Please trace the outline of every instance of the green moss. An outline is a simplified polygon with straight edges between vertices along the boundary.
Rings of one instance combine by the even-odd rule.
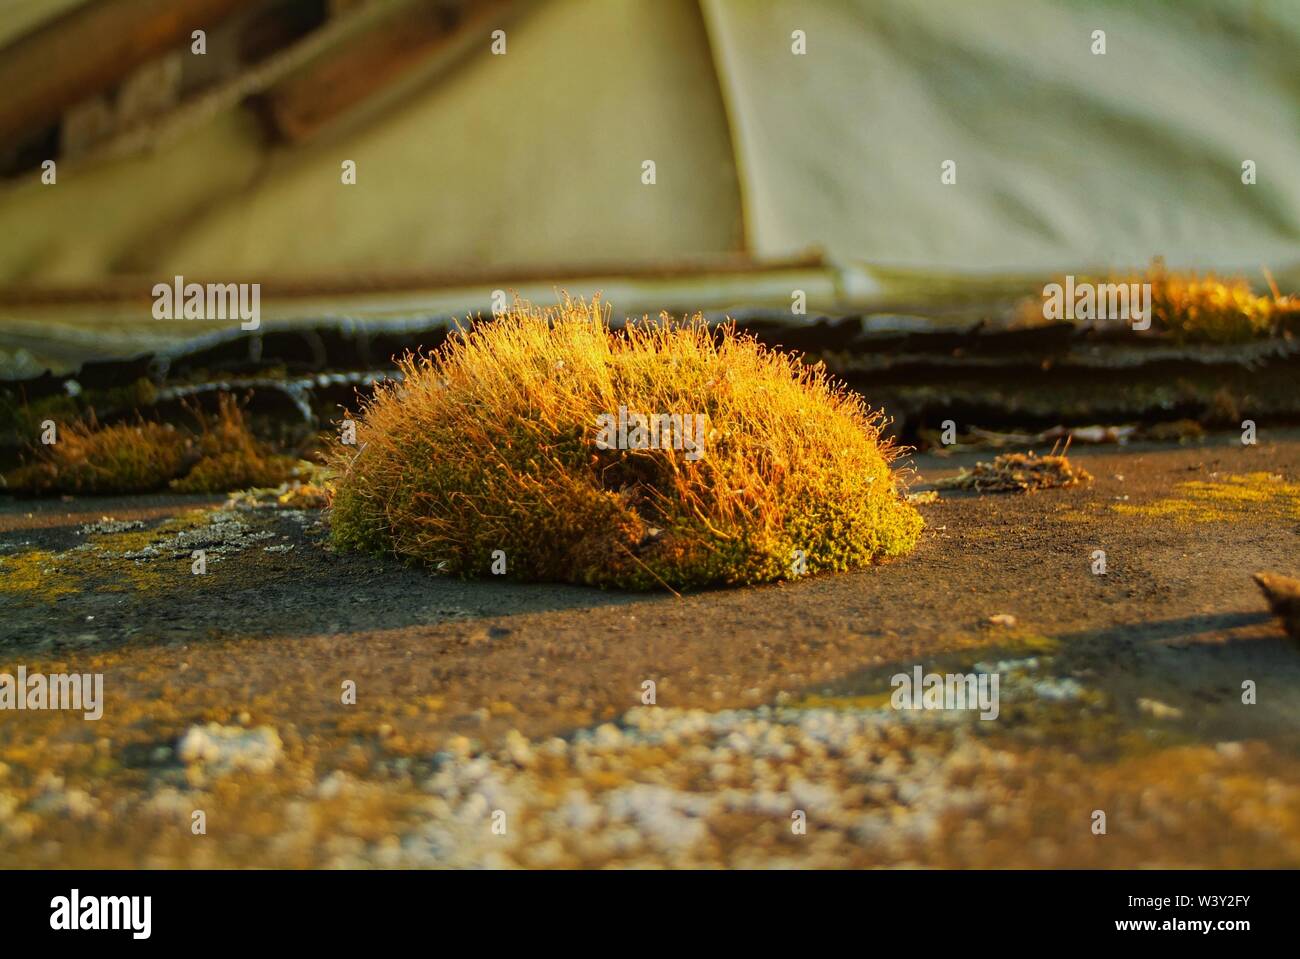
[[[62,392],[29,403],[17,402],[0,404],[0,432],[8,432],[21,439],[30,440],[38,435],[43,421],[52,420],[58,423],[70,424],[94,415],[113,412],[141,410],[152,404],[156,397],[156,388],[150,380],[141,378],[127,385],[103,390],[84,390],[75,397]]]

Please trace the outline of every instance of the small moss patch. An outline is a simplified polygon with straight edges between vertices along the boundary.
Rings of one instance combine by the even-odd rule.
[[[1162,261],[1157,261],[1144,277],[1126,278],[1133,282],[1149,282],[1151,286],[1151,307],[1153,324],[1179,340],[1224,343],[1241,342],[1274,333],[1283,324],[1300,316],[1300,300],[1275,294],[1270,297],[1256,295],[1245,278],[1167,271]]]
[[[225,492],[249,486],[272,486],[289,479],[294,460],[274,454],[253,436],[236,399],[228,394],[221,395],[215,418],[196,413],[197,431],[179,430],[167,424],[144,422],[101,426],[93,420],[74,422],[56,430],[53,443],[32,445],[31,460],[9,474],[6,480],[9,490],[32,494],[112,494],[145,492],[170,487],[181,492]]]
[[[1196,343],[1242,343],[1293,328],[1300,318],[1300,299],[1293,295],[1282,296],[1270,278],[1271,296],[1257,295],[1246,278],[1188,271],[1169,271],[1158,257],[1145,273],[1078,277],[1077,285],[1088,283],[1100,286],[1150,284],[1150,311],[1152,331],[1179,342]],[[1043,300],[1037,297],[1024,300],[1017,313],[1020,321],[1031,326],[1043,322]],[[1128,324],[1129,317],[1112,317],[1091,321],[1100,326]],[[1064,286],[1065,277],[1055,281]]]

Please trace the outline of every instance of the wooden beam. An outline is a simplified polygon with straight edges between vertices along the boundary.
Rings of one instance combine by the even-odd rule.
[[[115,85],[144,63],[168,50],[188,47],[193,29],[210,29],[226,17],[263,0],[100,0],[74,9],[0,51],[0,143],[57,123],[66,109]]]
[[[499,26],[514,5],[510,0],[476,0],[458,5],[441,0],[413,0],[272,89],[260,104],[275,133],[285,142],[298,143],[309,139],[330,123],[422,67],[426,67],[444,55],[454,55],[467,38],[487,52],[489,25]]]

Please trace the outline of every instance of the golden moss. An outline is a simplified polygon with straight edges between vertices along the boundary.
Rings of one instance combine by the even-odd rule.
[[[158,489],[184,470],[187,461],[193,458],[188,438],[169,426],[156,423],[124,424],[102,427],[92,423],[73,423],[60,431],[54,444],[32,447],[37,458],[12,472],[7,482],[11,488],[38,493],[130,493]]]
[[[32,460],[11,472],[7,478],[9,488],[26,493],[114,494],[153,491],[170,485],[181,492],[223,492],[251,485],[261,486],[276,485],[289,477],[294,461],[271,453],[251,434],[236,398],[222,393],[215,418],[194,413],[199,429],[198,434],[151,422],[128,423],[102,426],[93,420],[72,423],[60,429],[54,444],[32,446]]]
[[[1244,277],[1218,277],[1213,273],[1171,272],[1166,270],[1162,261],[1157,260],[1145,276],[1126,278],[1130,282],[1150,282],[1153,326],[1168,332],[1179,340],[1213,342],[1239,342],[1271,334],[1283,318],[1300,316],[1300,302],[1293,297],[1281,297],[1275,291],[1272,297],[1256,296]]]
[[[1079,277],[1079,281],[1101,284],[1150,284],[1152,329],[1181,342],[1235,343],[1271,335],[1300,321],[1300,299],[1292,295],[1282,296],[1269,277],[1272,296],[1257,296],[1247,279],[1240,276],[1221,277],[1211,272],[1202,274],[1192,271],[1169,271],[1158,257],[1145,273],[1114,275],[1107,277]],[[1022,324],[1035,325],[1042,323],[1042,298],[1030,298],[1021,303],[1017,318]]]
[[[224,492],[252,486],[260,486],[286,480],[292,467],[292,461],[284,457],[266,456],[262,454],[238,450],[233,450],[203,457],[185,477],[172,481],[171,487],[179,492]]]
[[[1192,481],[1178,484],[1175,488],[1176,495],[1147,504],[1118,503],[1113,508],[1121,513],[1152,518],[1166,518],[1185,523],[1217,522],[1248,517],[1271,519],[1300,519],[1300,483],[1286,482],[1280,475],[1263,472],[1242,475],[1230,474],[1217,481]]]
[[[600,305],[567,301],[556,309],[538,310],[519,303],[507,316],[453,337],[433,357],[402,360],[403,382],[381,387],[360,413],[356,447],[341,445],[331,458],[339,477],[331,509],[333,540],[339,547],[395,553],[465,576],[487,575],[499,549],[513,577],[646,589],[779,580],[799,571],[842,570],[911,551],[923,526],[919,514],[903,500],[891,464],[896,451],[880,437],[880,419],[859,398],[828,379],[823,369],[766,348],[728,327],[714,333],[703,320],[641,322],[614,333]],[[620,410],[645,416],[704,417],[691,444],[604,443]]]

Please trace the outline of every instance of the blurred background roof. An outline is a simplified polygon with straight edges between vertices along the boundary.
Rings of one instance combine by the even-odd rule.
[[[385,303],[384,309],[484,307],[482,288],[548,289],[571,280],[627,292],[629,306],[788,302],[792,281],[824,305],[867,302],[938,279],[1141,266],[1159,254],[1173,266],[1272,269],[1293,280],[1300,257],[1300,8],[1294,0],[926,0],[35,0],[6,0],[0,45],[0,323],[42,322],[32,304],[144,298],[160,278],[263,282],[268,296]],[[41,161],[57,161],[57,184],[41,183]],[[1256,162],[1258,184],[1242,185],[1242,161]],[[191,52],[192,30],[206,31],[206,54]],[[956,162],[956,184],[940,183],[941,163]],[[505,30],[506,55],[491,53],[493,30]],[[341,164],[356,162],[356,185],[341,184]],[[1106,31],[1106,55],[1092,53],[1094,29]],[[806,55],[792,52],[794,31],[806,35]],[[655,162],[655,184],[642,183],[644,161]]]

